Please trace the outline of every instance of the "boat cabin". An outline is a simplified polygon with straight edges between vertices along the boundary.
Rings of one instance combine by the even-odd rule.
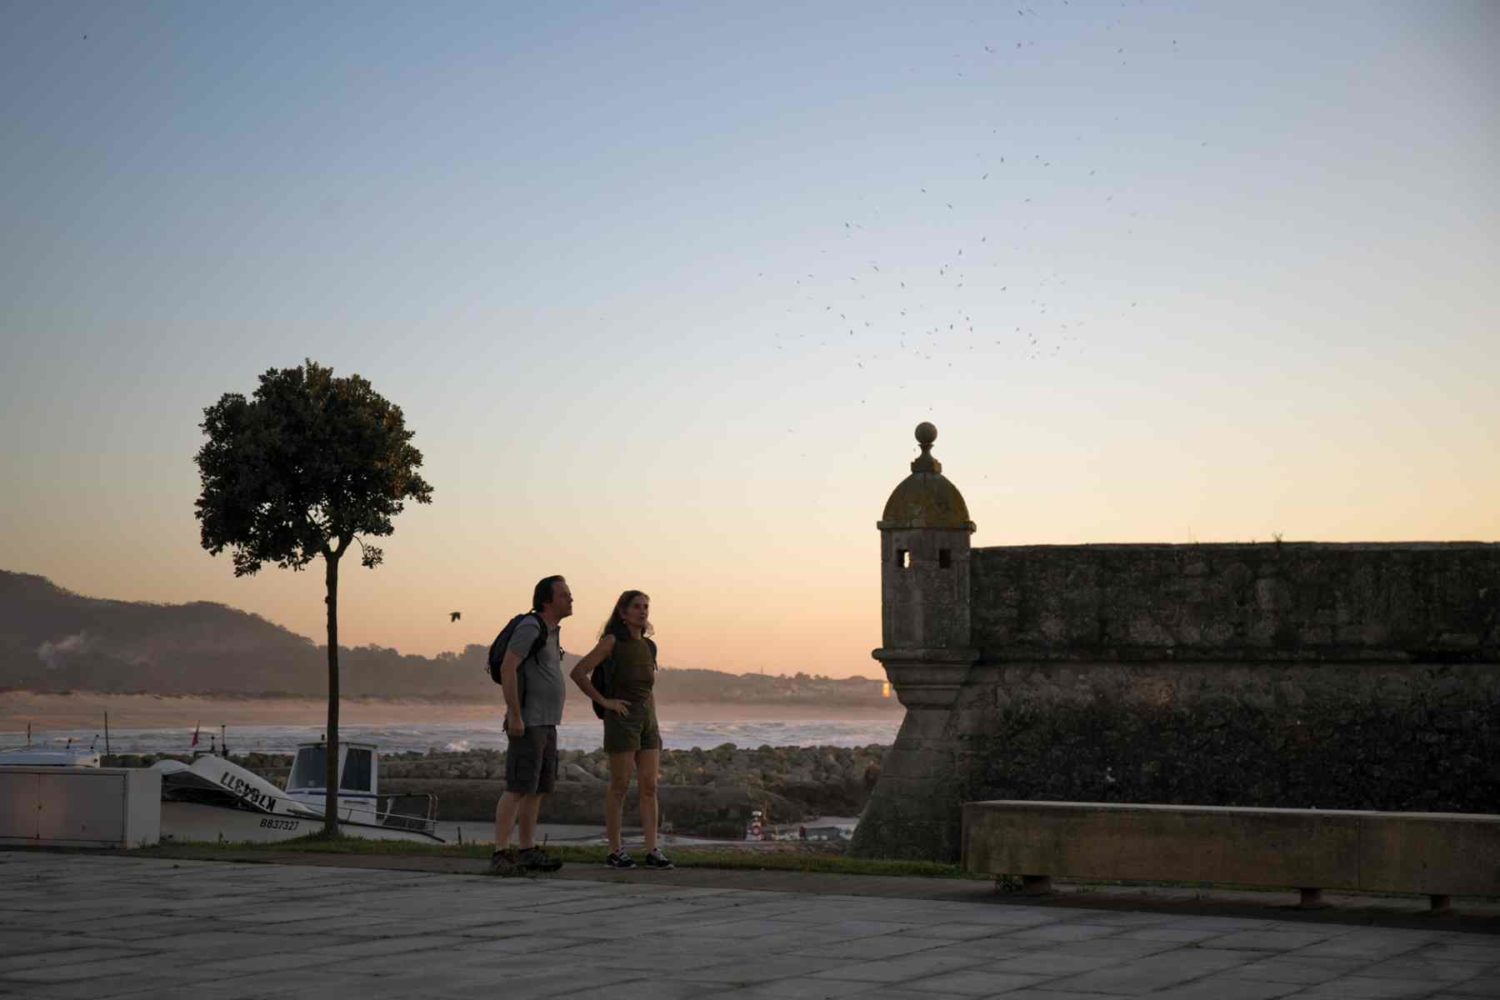
[[[339,795],[341,799],[375,799],[378,788],[378,755],[373,744],[368,743],[339,741]],[[288,795],[322,800],[326,794],[327,746],[325,742],[312,742],[298,745],[285,788]]]

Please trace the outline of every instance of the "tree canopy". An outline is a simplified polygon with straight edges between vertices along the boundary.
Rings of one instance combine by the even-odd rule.
[[[403,510],[405,501],[431,503],[432,489],[417,472],[422,462],[400,408],[383,398],[361,376],[334,377],[333,370],[310,361],[299,367],[267,370],[250,400],[231,392],[205,410],[202,428],[209,439],[196,456],[203,488],[196,505],[203,547],[215,555],[230,549],[236,575],[253,574],[266,563],[299,570],[319,555],[337,558],[354,541],[361,543],[363,564],[373,567],[382,560],[381,550],[362,540],[393,533],[392,518]]]

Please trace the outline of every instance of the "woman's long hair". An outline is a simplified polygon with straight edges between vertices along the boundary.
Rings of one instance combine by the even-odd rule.
[[[650,597],[640,590],[627,590],[620,595],[609,618],[601,630],[600,636],[611,635],[618,641],[627,641],[632,638],[630,630],[624,618],[624,612],[636,597]],[[654,630],[648,619],[642,635],[649,636],[653,634]]]

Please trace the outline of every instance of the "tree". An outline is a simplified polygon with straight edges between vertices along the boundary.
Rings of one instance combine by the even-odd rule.
[[[326,834],[337,835],[339,678],[337,604],[340,560],[352,544],[360,544],[362,565],[372,569],[382,561],[382,552],[364,539],[393,534],[392,518],[401,512],[407,499],[430,504],[433,489],[416,473],[423,459],[404,424],[402,411],[375,392],[368,381],[356,375],[335,379],[332,370],[308,360],[302,367],[266,371],[252,399],[230,392],[205,410],[201,427],[208,439],[196,456],[202,490],[195,507],[203,546],[212,556],[230,548],[236,577],[255,573],[267,562],[299,572],[320,555],[325,562],[328,674]]]

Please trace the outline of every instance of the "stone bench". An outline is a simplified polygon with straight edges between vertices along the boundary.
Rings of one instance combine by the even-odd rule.
[[[1022,877],[1024,891],[1036,894],[1050,892],[1052,877],[1087,880],[1210,883],[1299,889],[1304,907],[1320,907],[1322,889],[1426,894],[1434,910],[1448,909],[1451,895],[1500,896],[1500,814],[1406,813],[1296,809],[1026,801],[966,802],[962,818],[962,863],[968,872]]]

